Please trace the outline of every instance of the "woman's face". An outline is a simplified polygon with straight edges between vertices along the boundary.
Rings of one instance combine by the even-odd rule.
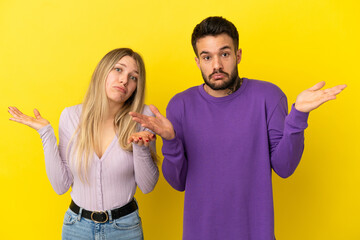
[[[136,62],[131,56],[125,56],[119,60],[110,71],[107,77],[105,85],[106,85],[106,94],[109,101],[118,104],[122,105],[133,93],[136,89],[139,76],[138,66],[137,66]]]

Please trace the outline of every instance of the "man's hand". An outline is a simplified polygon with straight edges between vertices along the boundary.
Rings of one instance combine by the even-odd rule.
[[[324,87],[325,83],[324,81],[318,83],[312,87],[300,93],[297,98],[295,103],[295,107],[298,111],[305,112],[309,112],[317,108],[322,104],[330,100],[332,100],[336,99],[336,95],[340,93],[346,87],[345,83],[344,85],[340,85],[327,89],[321,90],[322,87]]]
[[[175,138],[175,132],[173,126],[169,120],[161,114],[157,108],[153,105],[150,105],[150,110],[154,113],[155,117],[145,115],[134,112],[129,113],[132,117],[134,121],[138,122],[142,126],[151,130],[164,139],[169,140]]]
[[[49,124],[50,124],[49,121],[41,117],[41,116],[38,110],[36,109],[34,109],[34,113],[35,117],[36,118],[28,116],[24,114],[19,110],[15,107],[10,107],[9,106],[8,111],[13,117],[9,119],[11,120],[25,125],[26,125],[36,130],[38,130],[43,127]]]

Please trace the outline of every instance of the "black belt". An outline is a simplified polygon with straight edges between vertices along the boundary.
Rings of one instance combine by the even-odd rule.
[[[129,214],[133,212],[138,209],[138,207],[136,202],[134,199],[125,205],[119,208],[111,210],[111,215],[112,219],[117,219],[121,217]],[[109,219],[108,212],[106,211],[90,211],[83,209],[82,208],[82,212],[81,216],[88,219],[92,220],[97,223],[104,223],[108,221]],[[74,201],[71,201],[70,208],[74,213],[79,214],[80,208]]]

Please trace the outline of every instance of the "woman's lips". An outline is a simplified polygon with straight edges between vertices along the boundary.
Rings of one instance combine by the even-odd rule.
[[[124,87],[118,86],[114,86],[115,89],[125,94],[126,94],[126,89]]]

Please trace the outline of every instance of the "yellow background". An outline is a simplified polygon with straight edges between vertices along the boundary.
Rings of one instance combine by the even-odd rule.
[[[80,103],[88,86],[90,77],[98,61],[110,50],[120,47],[130,47],[142,54],[146,63],[148,81],[146,103],[156,104],[163,113],[170,98],[178,92],[203,82],[195,63],[190,38],[194,26],[206,17],[213,15],[224,16],[238,27],[240,38],[240,46],[243,50],[243,59],[239,67],[240,76],[270,81],[281,87],[288,97],[289,105],[294,102],[298,93],[324,79],[328,86],[346,83],[348,87],[336,100],[322,106],[310,115],[309,127],[306,131],[305,151],[301,163],[293,176],[285,180],[273,175],[276,235],[278,240],[331,239],[360,239],[360,190],[359,91],[359,23],[359,3],[355,0],[230,0],[133,1],[37,0],[0,0],[0,129],[0,158],[1,208],[0,219],[1,239],[60,239],[63,216],[70,202],[70,193],[59,196],[53,191],[46,175],[41,140],[34,130],[8,120],[7,106],[16,106],[29,115],[35,106],[50,121],[57,133],[59,116],[64,107]],[[181,239],[182,227],[183,194],[172,189],[161,176],[155,190],[147,195],[137,192],[146,240]],[[161,138],[156,143],[161,154]]]

